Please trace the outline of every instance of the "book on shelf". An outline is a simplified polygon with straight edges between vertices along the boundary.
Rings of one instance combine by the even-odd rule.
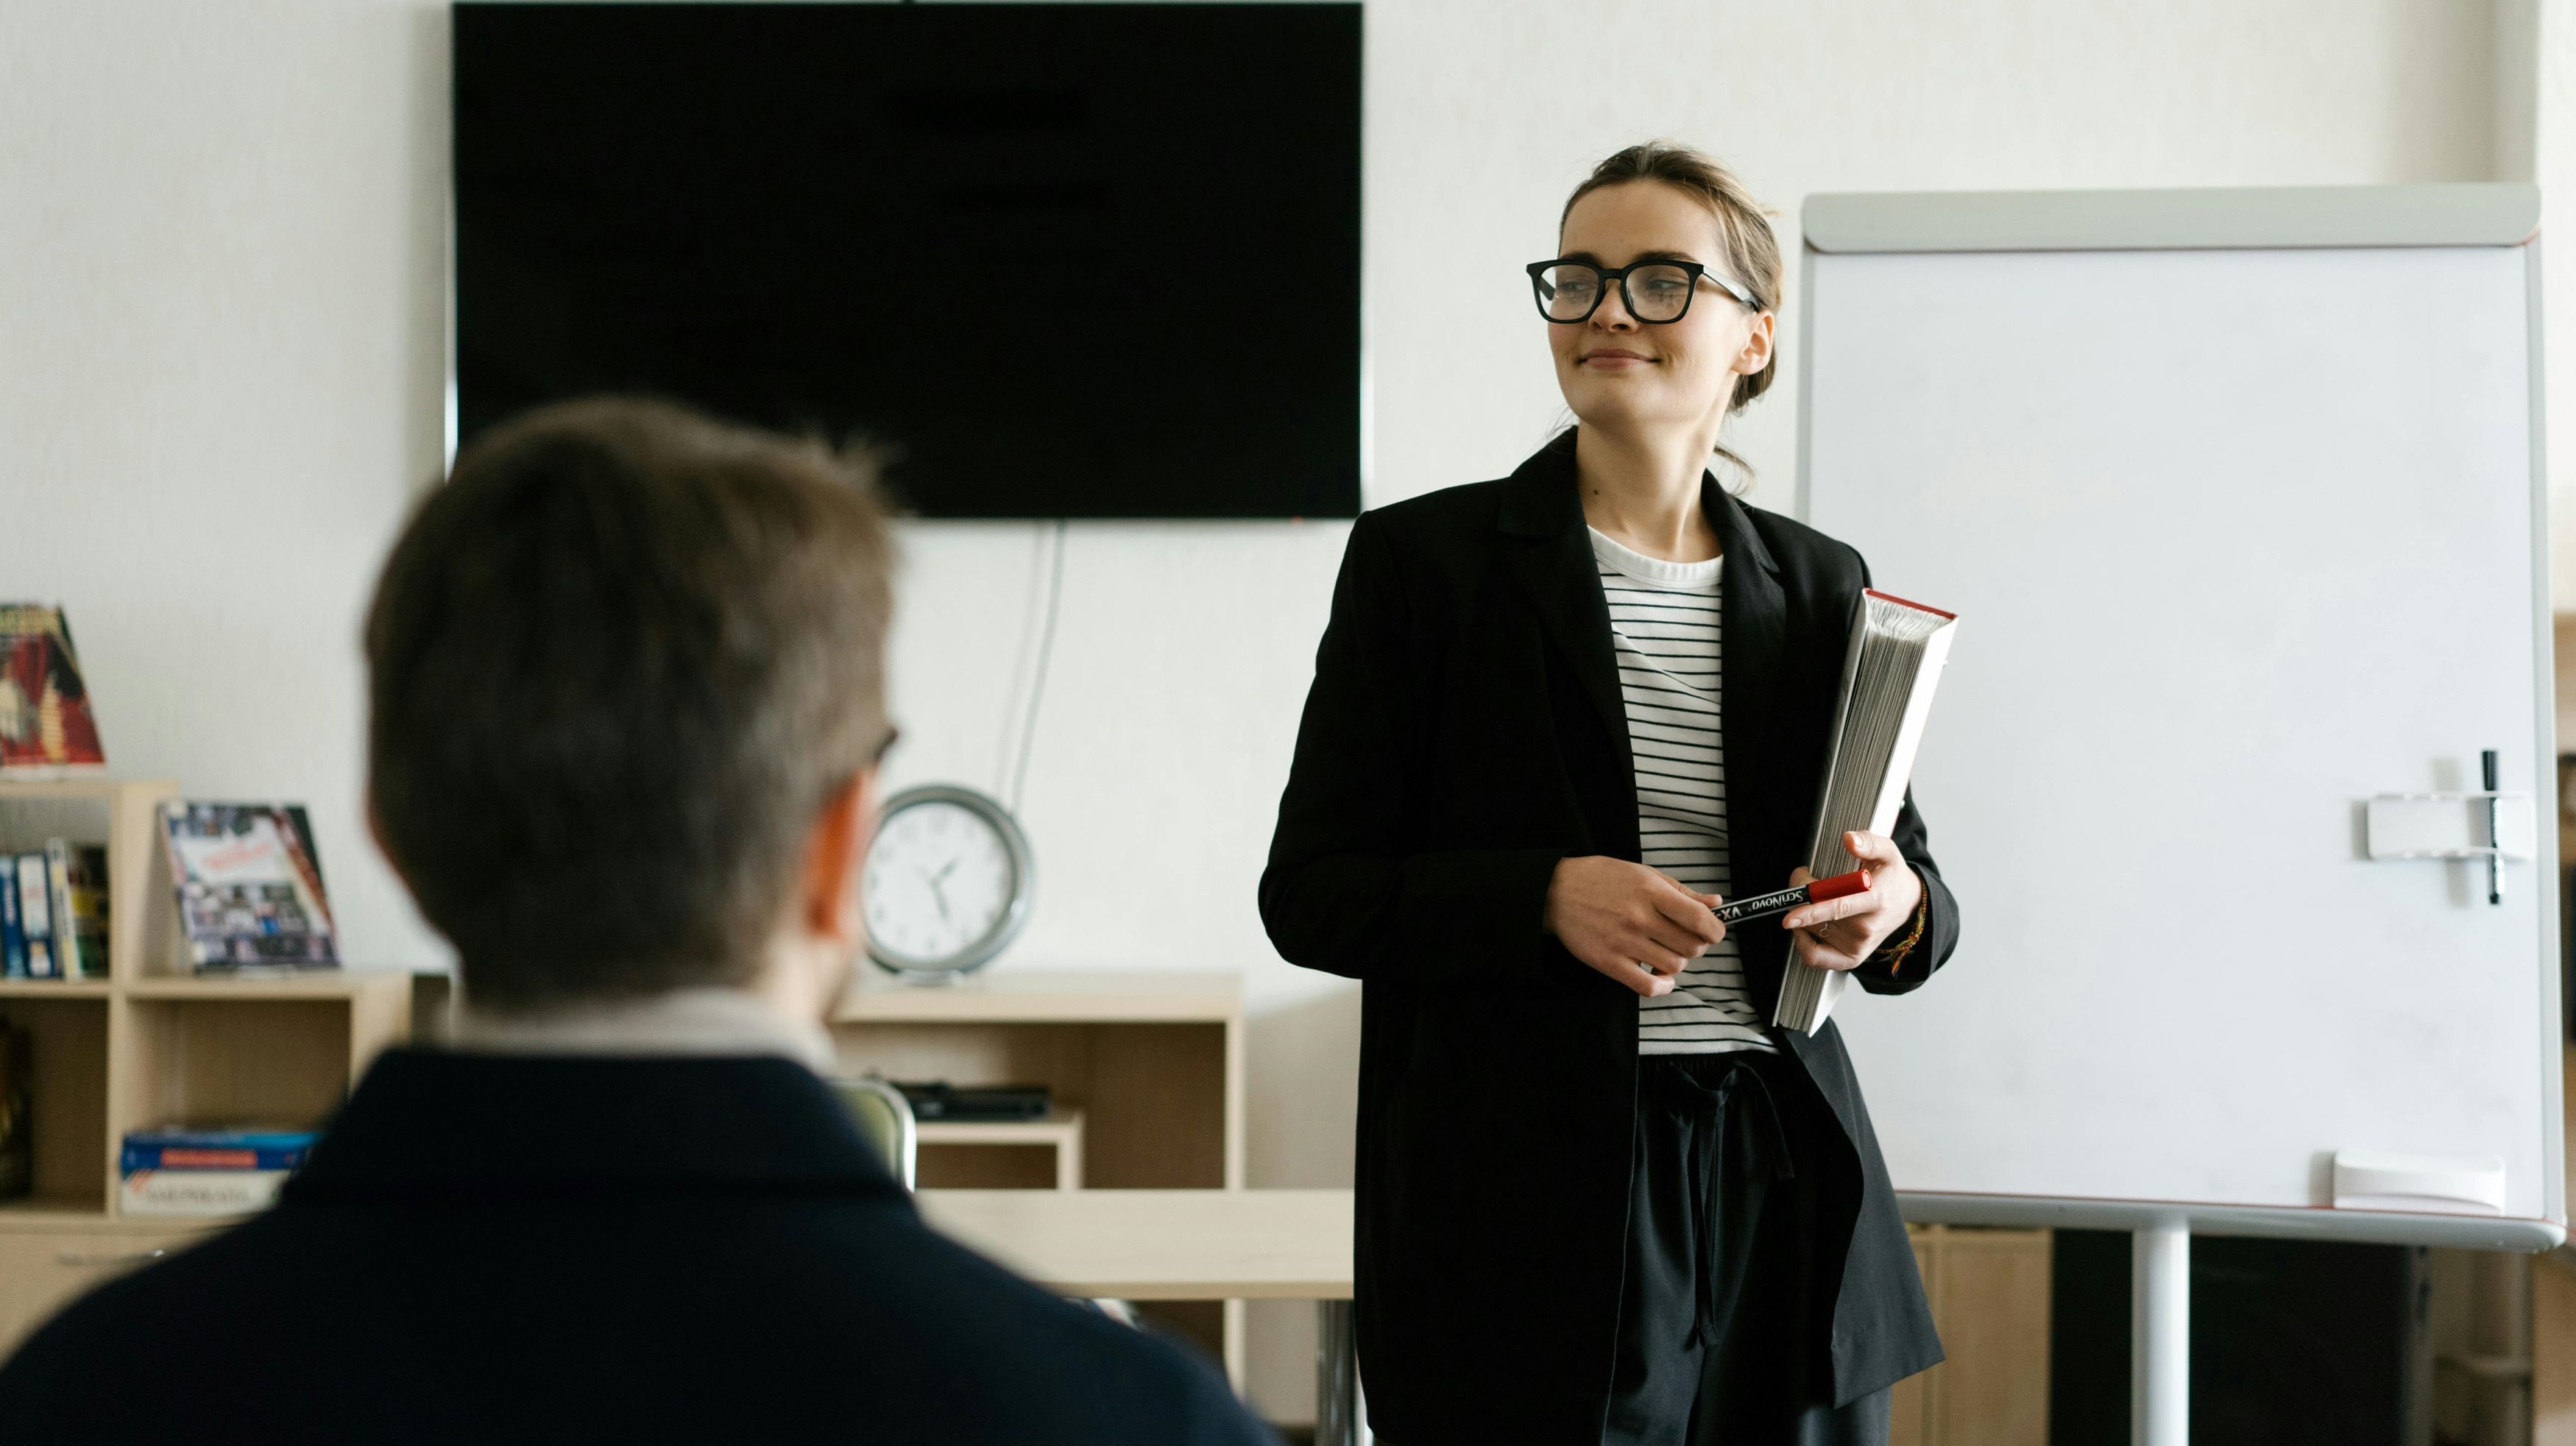
[[[17,857],[0,852],[0,978],[26,978],[28,964],[25,935],[17,886]]]
[[[306,809],[298,805],[174,802],[162,805],[163,834],[190,961],[199,972],[329,968],[339,964],[332,921]]]
[[[95,770],[105,765],[104,751],[63,610],[50,604],[0,604],[0,777],[47,777]]]
[[[42,851],[0,855],[0,978],[102,978],[108,974],[108,904],[106,848],[59,838],[48,839]]]
[[[38,979],[61,978],[55,944],[48,859],[44,852],[26,852],[15,855],[13,864],[25,971],[22,977]]]
[[[1847,648],[1808,863],[1814,878],[1828,878],[1860,867],[1841,842],[1848,831],[1890,834],[1899,815],[1934,693],[1955,632],[1956,615],[1870,589],[1859,599]],[[1799,963],[1793,951],[1783,978],[1774,1025],[1812,1034],[1824,1023],[1848,982],[1848,971],[1828,970]]]
[[[46,859],[57,968],[62,978],[104,978],[108,973],[106,854],[105,846],[76,844],[60,837],[47,840]]]
[[[120,1205],[129,1215],[221,1215],[261,1209],[272,1203],[285,1178],[302,1160],[318,1135],[315,1131],[273,1126],[204,1128],[172,1125],[126,1132],[120,1149]]]

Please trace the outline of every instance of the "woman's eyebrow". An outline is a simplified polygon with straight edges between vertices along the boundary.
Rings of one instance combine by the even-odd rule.
[[[1636,254],[1630,264],[1661,261],[1699,263],[1697,258],[1684,251],[1664,249],[1649,249]],[[1603,264],[1597,254],[1583,249],[1564,253],[1559,259],[1599,266]]]

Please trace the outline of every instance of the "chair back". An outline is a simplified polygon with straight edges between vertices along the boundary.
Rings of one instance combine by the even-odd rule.
[[[880,1078],[846,1078],[829,1081],[863,1135],[877,1151],[881,1159],[907,1192],[915,1189],[917,1166],[917,1126],[912,1110],[902,1093]]]

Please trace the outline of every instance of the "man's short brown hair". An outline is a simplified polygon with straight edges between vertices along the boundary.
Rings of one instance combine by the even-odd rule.
[[[370,675],[369,786],[378,833],[427,919],[456,946],[465,998],[478,1009],[515,1010],[751,980],[789,907],[806,837],[822,805],[874,759],[888,734],[881,676],[895,549],[869,466],[822,448],[722,424],[668,403],[604,399],[555,405],[494,429],[463,450],[448,481],[421,504],[387,561],[364,627]]]

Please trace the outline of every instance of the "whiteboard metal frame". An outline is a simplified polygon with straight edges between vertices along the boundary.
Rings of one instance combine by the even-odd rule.
[[[1800,211],[1806,261],[1800,277],[1798,451],[1791,515],[1810,518],[1816,255],[1822,254],[2516,246],[2525,252],[2535,645],[2537,768],[2554,768],[2555,738],[2548,498],[2543,421],[2542,322],[2537,187],[2527,183],[2462,183],[2395,186],[2036,192],[1856,193],[1809,195]],[[2554,1076],[2564,1031],[2560,909],[2539,909],[2539,1010],[2545,1218],[1897,1190],[1898,1207],[1909,1222],[1946,1223],[2295,1238],[2537,1252],[2565,1245],[2568,1238],[2563,1097]],[[2555,828],[2535,828],[2538,883],[2556,897],[2561,885]],[[2532,789],[2555,793],[2555,774]]]
[[[2066,250],[2287,249],[2522,245],[2536,236],[2540,218],[2539,188],[2527,182],[2493,182],[2377,186],[2009,192],[1812,194],[1800,210],[1805,248],[1826,253],[1913,253]]]

